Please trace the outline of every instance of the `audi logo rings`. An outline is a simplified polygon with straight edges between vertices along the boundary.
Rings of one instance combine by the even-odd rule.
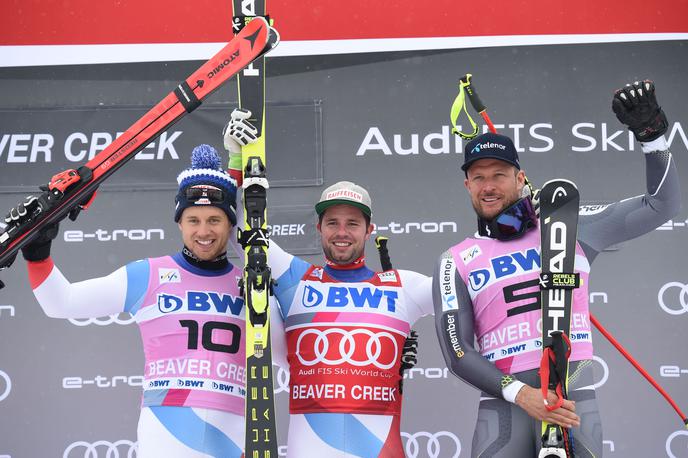
[[[420,438],[427,439],[427,443],[425,449],[429,458],[459,458],[462,449],[460,440],[454,433],[447,431],[441,431],[433,433],[421,431],[412,434],[404,432],[401,433],[402,438],[406,439],[404,450],[407,458],[418,458],[426,455],[421,455]],[[442,437],[448,438],[440,441]],[[443,448],[443,445],[450,448]]]
[[[11,393],[12,384],[11,380],[8,374],[0,369],[0,378],[4,379],[5,381],[5,389],[0,394],[0,401],[2,401],[9,396],[10,391]]]
[[[120,314],[115,314],[108,316],[96,318],[91,318],[81,319],[69,318],[69,322],[75,325],[80,327],[87,326],[91,324],[94,324],[98,326],[104,326],[112,324],[127,325],[135,322],[135,317],[131,316],[127,313],[122,313]]]
[[[384,370],[392,368],[398,361],[398,348],[397,343],[393,335],[387,331],[374,332],[367,329],[355,329],[350,331],[338,328],[330,328],[325,330],[313,329],[307,329],[299,335],[296,345],[297,349],[296,353],[301,363],[307,366],[312,366],[318,363],[323,363],[329,365],[338,365],[345,363],[360,367],[372,364],[378,368]],[[310,335],[316,336],[313,346],[314,359],[308,360],[303,357],[301,344],[304,338]],[[366,360],[357,360],[353,358],[357,347],[355,335],[367,335],[367,341],[365,346]],[[340,357],[332,360],[327,357],[330,347],[329,335],[341,335],[338,348]],[[381,363],[378,359],[383,352],[383,346],[387,339],[394,348],[394,353],[389,363]]]
[[[138,443],[127,440],[119,440],[115,442],[109,442],[104,440],[101,440],[91,443],[83,441],[78,441],[71,444],[64,451],[63,458],[134,458],[137,454]]]
[[[678,430],[669,435],[666,441],[666,453],[669,458],[676,458],[679,456],[684,456],[682,452],[678,456],[673,453],[672,448],[672,443],[676,437],[681,436],[688,436],[688,431],[682,430]]]
[[[276,371],[274,367],[273,367],[274,379],[276,383],[276,387],[274,387],[274,393],[277,394],[283,392],[289,393],[289,386],[290,376],[289,371],[283,368],[278,366],[273,363],[274,366],[276,366]]]
[[[672,315],[681,315],[688,312],[688,284],[674,281],[667,283],[660,288],[658,295],[658,302],[661,308],[666,312]],[[672,293],[669,303],[672,305],[668,305],[665,301],[665,292],[673,288],[678,288],[679,290],[677,297],[678,301],[678,305],[674,302],[676,297]]]

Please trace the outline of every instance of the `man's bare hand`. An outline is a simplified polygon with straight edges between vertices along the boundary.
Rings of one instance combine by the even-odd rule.
[[[580,418],[575,413],[575,401],[564,400],[562,406],[552,411],[547,410],[542,398],[541,390],[525,385],[518,393],[516,397],[515,402],[518,406],[524,409],[528,415],[538,420],[559,425],[566,428],[576,427],[580,425]],[[548,403],[553,406],[557,401],[557,397],[555,393],[550,390],[548,396]]]

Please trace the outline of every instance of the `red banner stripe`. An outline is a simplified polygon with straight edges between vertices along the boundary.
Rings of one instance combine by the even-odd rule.
[[[268,0],[268,10],[284,40],[328,40],[374,38],[452,37],[473,36],[575,34],[668,33],[687,32],[688,3],[684,0],[668,0],[653,4],[636,0],[557,2],[545,0],[482,2],[471,5],[445,0],[438,0],[433,3],[409,1],[379,2],[368,0],[312,0],[286,1]],[[207,43],[228,41],[231,33],[231,4],[229,0],[145,0],[105,0],[96,2],[88,0],[8,0],[4,4],[0,30],[0,45],[102,44],[169,43]]]

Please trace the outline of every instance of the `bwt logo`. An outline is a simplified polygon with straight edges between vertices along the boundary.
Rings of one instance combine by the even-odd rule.
[[[519,353],[526,350],[526,344],[524,343],[522,344],[518,344],[501,350],[501,352],[503,356],[512,355]]]
[[[133,241],[149,241],[154,239],[161,240],[165,240],[165,234],[163,229],[116,229],[111,232],[103,229],[98,229],[90,234],[80,230],[69,230],[64,232],[64,241],[72,243],[77,242],[84,242],[88,240],[95,240],[103,242],[122,240],[126,239]]]
[[[399,294],[395,291],[383,290],[376,288],[362,287],[364,288],[350,287],[331,287],[327,289],[327,298],[325,299],[323,292],[310,285],[306,285],[303,290],[302,303],[304,307],[310,308],[318,306],[325,300],[325,307],[345,307],[351,304],[358,309],[367,306],[371,308],[378,309],[384,300],[388,311],[395,312],[396,302]]]
[[[506,146],[501,144],[491,142],[488,142],[484,143],[478,144],[471,150],[470,154],[474,154],[478,153],[483,149],[495,149],[506,150]]]
[[[447,431],[429,432],[422,431],[414,433],[401,432],[401,436],[405,443],[404,450],[407,458],[417,458],[421,457],[436,458],[457,458],[460,456],[462,447],[459,439],[454,433]]]
[[[78,441],[71,444],[66,448],[63,454],[63,458],[132,458],[136,456],[138,451],[138,443],[127,440],[120,440],[113,442],[103,440],[99,440],[92,443],[82,441]]]
[[[135,318],[129,314],[124,312],[119,314],[114,314],[109,316],[94,318],[80,319],[68,318],[69,322],[76,326],[83,327],[92,324],[99,326],[104,326],[112,324],[127,325],[135,322]]]
[[[182,379],[178,379],[176,385],[181,388],[203,388],[205,384],[206,383],[202,380],[194,380]]]
[[[469,273],[469,282],[472,289],[477,292],[487,285],[490,281],[493,274],[496,280],[506,276],[536,269],[540,267],[540,256],[536,249],[532,248],[524,252],[516,252],[490,259],[491,269],[477,269]]]
[[[0,391],[0,402],[2,401],[9,396],[10,393],[12,388],[12,383],[10,378],[8,374],[0,369],[0,379],[4,380],[4,389],[0,389],[3,391]],[[0,384],[1,387],[3,385],[1,384]]]
[[[688,285],[680,282],[669,282],[661,287],[658,293],[658,302],[661,308],[667,313],[673,315],[681,315],[688,312]]]
[[[140,375],[136,375],[128,376],[118,375],[111,377],[106,377],[99,375],[91,379],[85,379],[81,377],[75,376],[64,377],[62,381],[62,389],[80,389],[89,386],[93,386],[97,388],[115,388],[119,386],[142,387],[144,382],[144,377]]]
[[[180,310],[192,312],[216,312],[220,314],[228,314],[228,312],[236,316],[240,315],[244,305],[244,300],[240,297],[235,297],[229,294],[220,294],[213,292],[186,291],[186,298],[182,298],[175,295],[162,293],[158,294],[157,299],[158,309],[164,314],[176,312]]]

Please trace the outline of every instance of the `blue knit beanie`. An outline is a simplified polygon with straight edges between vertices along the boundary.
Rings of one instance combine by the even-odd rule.
[[[176,206],[174,219],[176,223],[180,220],[183,210],[189,207],[197,205],[211,205],[222,209],[227,215],[232,225],[236,225],[236,200],[237,186],[236,182],[221,166],[221,162],[217,151],[210,145],[203,144],[193,148],[191,160],[191,167],[184,170],[178,175],[177,180],[179,187],[175,200]]]

